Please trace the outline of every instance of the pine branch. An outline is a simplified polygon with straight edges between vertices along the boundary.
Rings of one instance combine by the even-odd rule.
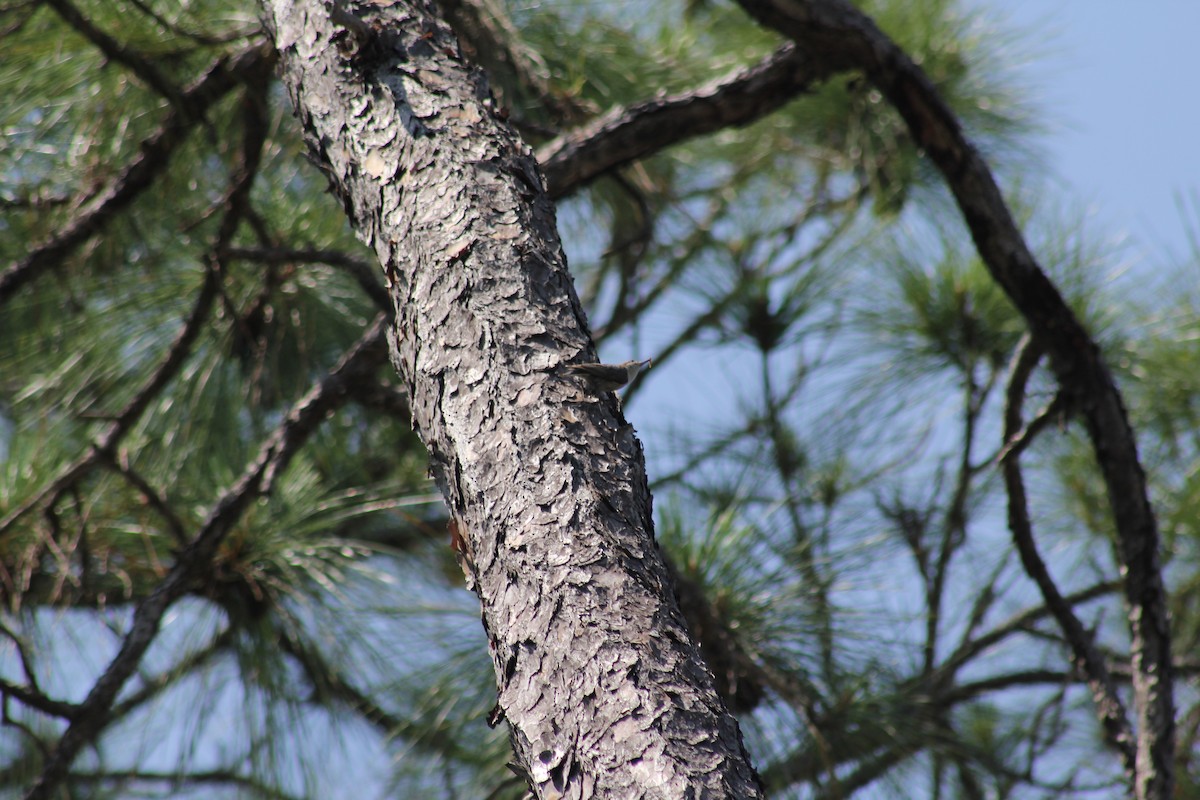
[[[265,495],[301,446],[327,416],[348,395],[349,385],[374,371],[386,358],[385,321],[382,314],[331,372],[315,385],[294,407],[241,476],[212,507],[197,536],[183,552],[163,581],[139,604],[121,648],[94,685],[45,764],[39,779],[26,795],[26,800],[49,800],[67,777],[68,769],[81,749],[90,744],[111,721],[114,701],[156,637],[164,612],[193,586],[195,579],[208,569],[222,540],[252,502]]]
[[[66,467],[49,483],[11,511],[0,522],[1,536],[20,519],[34,509],[55,503],[61,495],[100,463],[116,463],[118,445],[138,421],[144,411],[181,369],[207,319],[216,295],[217,282],[215,274],[209,270],[191,312],[165,356],[151,376],[88,451]]]
[[[2,702],[7,706],[7,698],[11,696],[29,707],[37,709],[47,714],[69,720],[75,717],[81,709],[80,705],[53,699],[32,687],[13,683],[0,677],[0,694],[3,698]]]
[[[941,673],[957,671],[973,659],[1015,633],[1026,631],[1038,620],[1052,615],[1051,609],[1044,604],[1018,613],[977,638],[964,643],[938,666]],[[1082,604],[1113,593],[1119,588],[1115,582],[1107,581],[1068,595],[1064,599],[1071,606]],[[935,677],[935,681],[944,682],[944,678],[939,675]]]
[[[832,73],[838,63],[813,59],[788,43],[756,65],[741,70],[691,91],[646,101],[630,107],[617,107],[589,124],[561,136],[539,148],[537,155],[551,198],[558,199],[576,190],[606,172],[675,144],[704,134],[751,123],[778,109]]]
[[[117,722],[156,698],[161,696],[164,691],[190,675],[196,674],[197,670],[229,649],[239,634],[237,627],[229,626],[222,630],[209,642],[203,647],[188,653],[168,668],[151,677],[143,677],[139,688],[126,696],[113,706],[109,720],[109,724]]]
[[[109,771],[73,771],[66,781],[73,786],[80,784],[103,786],[110,783],[120,785],[122,792],[129,791],[128,783],[165,783],[164,790],[176,794],[189,788],[194,790],[200,787],[225,787],[236,790],[236,796],[254,796],[276,800],[300,800],[307,795],[294,795],[252,776],[241,774],[233,770],[221,770],[163,772],[132,769]],[[92,789],[99,795],[105,792],[100,789]],[[140,796],[138,792],[132,792],[133,796]]]
[[[220,289],[218,277],[225,270],[218,257],[214,255],[191,313],[163,360],[149,379],[87,452],[68,466],[50,483],[0,520],[0,535],[31,510],[43,505],[56,503],[61,494],[100,463],[119,465],[121,458],[117,449],[120,442],[141,418],[147,408],[174,378],[189,356]],[[260,69],[239,72],[250,86],[243,98],[244,132],[240,159],[231,177],[231,187],[224,201],[226,212],[221,221],[214,250],[218,254],[227,248],[247,210],[250,192],[258,170],[266,135],[266,73]],[[178,518],[165,511],[165,503],[154,504],[178,533]],[[157,495],[147,485],[138,487],[153,504]]]
[[[1149,761],[1139,760],[1133,784],[1139,800],[1168,800],[1174,783],[1174,701],[1166,595],[1159,566],[1161,543],[1133,433],[1120,393],[1098,347],[1032,255],[1007,206],[990,170],[924,72],[864,14],[844,0],[739,0],[751,16],[801,45],[812,59],[860,68],[905,119],[913,139],[942,173],[957,202],[984,263],[1029,324],[1034,336],[1050,356],[1052,368],[1072,407],[1081,409],[1107,489],[1116,525],[1135,670],[1134,691],[1140,740],[1138,749]]]
[[[1119,695],[1105,659],[1095,646],[1094,640],[1060,592],[1037,549],[1029,516],[1023,478],[1018,455],[1016,451],[1004,460],[1002,469],[1008,497],[1008,518],[1015,545],[1027,574],[1033,579],[1069,644],[1077,667],[1086,676],[1107,741],[1120,755],[1130,778],[1137,775],[1136,742],[1124,704]],[[1041,355],[1041,350],[1027,335],[1014,358],[1006,394],[1004,421],[1004,441],[1013,441],[1023,428],[1021,418],[1027,382]]]
[[[186,545],[186,529],[183,521],[162,495],[144,476],[129,466],[126,455],[123,451],[114,459],[112,451],[107,449],[99,451],[108,461],[109,466],[122,477],[141,494],[146,504],[156,511],[166,524],[168,531],[179,545]]]
[[[164,171],[177,148],[196,127],[196,121],[215,103],[249,75],[266,73],[274,62],[274,53],[270,48],[259,44],[248,48],[233,56],[218,58],[204,75],[182,93],[183,106],[172,106],[157,130],[141,143],[138,154],[103,191],[82,202],[77,212],[50,239],[32,247],[24,257],[8,266],[0,276],[0,303],[7,301],[23,286],[46,270],[57,266],[71,253],[98,233],[121,211],[131,204]]]
[[[1031,669],[997,675],[963,683],[948,690],[938,697],[948,704],[955,704],[974,699],[984,694],[1002,691],[1020,686],[1089,684],[1091,680],[1080,670]],[[1112,664],[1110,672],[1114,685],[1118,682],[1128,684],[1132,681],[1133,671],[1127,664]],[[1176,658],[1173,667],[1180,676],[1194,677],[1200,673],[1200,663]]]
[[[248,39],[258,35],[260,31],[255,28],[249,28],[245,30],[234,30],[215,36],[188,30],[177,24],[173,23],[164,16],[156,11],[144,0],[129,0],[130,3],[142,13],[153,20],[162,28],[175,36],[192,40],[203,46],[218,46],[242,39]]]
[[[188,113],[189,101],[176,85],[171,81],[149,60],[139,52],[102,31],[69,0],[44,0],[65,22],[99,49],[107,59],[125,66],[138,78],[180,110]]]
[[[843,765],[872,755],[888,744],[888,739],[871,738],[869,731],[860,729],[848,734],[841,717],[843,710],[836,705],[824,710],[816,707],[810,687],[801,684],[791,676],[760,663],[761,659],[752,658],[742,663],[742,668],[776,693],[799,714],[812,734],[815,741],[765,769],[763,777],[774,790],[800,782],[817,782],[822,774],[832,774]],[[980,637],[961,646],[931,674],[921,673],[900,685],[898,692],[911,692],[915,687],[928,694],[929,687],[943,687],[932,701],[948,708],[956,703],[974,699],[985,687],[981,684],[980,691],[964,694],[963,685],[954,685],[954,674],[977,657],[1014,634],[1027,631],[1030,625],[1053,614],[1046,605],[1039,605],[1017,613]],[[1110,581],[1066,596],[1068,604],[1077,605],[1114,593],[1118,586]]]

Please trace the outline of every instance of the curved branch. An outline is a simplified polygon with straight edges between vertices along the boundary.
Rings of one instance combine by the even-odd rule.
[[[258,29],[254,28],[236,29],[216,35],[210,35],[186,29],[180,25],[172,22],[152,8],[146,0],[129,0],[130,4],[155,22],[164,30],[175,36],[191,40],[203,46],[213,46],[227,44],[234,41],[252,38],[258,33]]]
[[[923,655],[925,672],[931,672],[935,665],[939,629],[942,619],[942,610],[950,565],[954,555],[965,542],[967,533],[968,502],[975,473],[971,465],[971,457],[984,401],[989,394],[995,378],[995,371],[991,369],[985,386],[977,385],[972,369],[966,369],[965,374],[965,391],[963,415],[962,451],[952,496],[944,515],[940,539],[926,584],[926,628]],[[993,583],[983,593],[989,594]]]
[[[301,796],[288,793],[253,776],[240,774],[236,771],[219,769],[191,772],[183,771],[171,772],[131,769],[112,771],[79,771],[71,773],[69,780],[72,785],[105,786],[110,783],[118,784],[123,792],[131,791],[129,784],[148,783],[162,783],[166,792],[175,793],[182,791],[184,787],[195,788],[202,786],[228,787],[245,791],[248,795],[279,800],[299,800]]]
[[[202,648],[185,654],[181,659],[155,675],[143,677],[139,688],[126,696],[118,703],[114,705],[109,716],[109,723],[125,718],[152,701],[161,697],[164,691],[176,685],[184,678],[195,673],[201,667],[228,651],[238,634],[238,628],[231,626],[223,629]]]
[[[903,116],[914,140],[942,173],[964,217],[980,255],[993,277],[1025,318],[1039,344],[1050,356],[1052,367],[1071,406],[1082,412],[1106,486],[1116,528],[1132,644],[1134,691],[1140,739],[1135,791],[1137,798],[1170,798],[1174,781],[1174,700],[1166,596],[1159,564],[1160,539],[1135,441],[1119,390],[1095,342],[1034,258],[1016,225],[988,167],[924,72],[864,14],[843,0],[739,0],[750,15],[802,45],[814,60],[830,59],[862,70]]]
[[[964,683],[949,689],[939,696],[941,700],[951,705],[970,700],[984,694],[1005,690],[1020,686],[1061,685],[1087,682],[1087,678],[1077,670],[1030,669],[1010,673],[991,676]],[[1115,682],[1129,683],[1133,672],[1125,664],[1114,664],[1110,673]],[[1176,661],[1175,670],[1182,675],[1196,675],[1200,668],[1200,664],[1186,661]]]
[[[551,198],[558,199],[576,190],[603,173],[672,145],[703,134],[750,123],[778,109],[833,72],[838,63],[814,59],[787,43],[758,64],[738,71],[689,92],[649,100],[630,107],[617,107],[584,127],[563,135],[539,148],[537,155]]]
[[[27,513],[47,501],[53,503],[61,493],[103,460],[119,466],[122,461],[116,447],[140,419],[150,404],[174,378],[182,367],[202,329],[220,289],[219,275],[223,270],[219,256],[228,246],[247,211],[250,193],[260,162],[266,134],[265,106],[266,100],[266,73],[260,69],[240,73],[249,87],[243,98],[244,133],[240,160],[231,177],[231,188],[224,202],[226,211],[218,231],[214,257],[190,315],[158,368],[87,452],[69,465],[49,484],[0,520],[0,535]],[[137,485],[152,503],[156,494],[147,486]],[[174,531],[179,527],[169,514],[164,514]],[[155,504],[161,512],[166,506]]]
[[[841,774],[845,765],[858,761],[865,764],[886,749],[897,745],[887,736],[875,736],[876,731],[864,728],[849,729],[836,706],[821,710],[816,707],[811,688],[765,663],[760,664],[756,656],[740,649],[730,652],[740,659],[737,666],[744,674],[762,682],[801,715],[815,740],[769,766],[762,772],[769,788],[776,790],[801,782],[814,782],[823,774]],[[1068,673],[1045,671],[1022,673],[958,685],[954,683],[956,672],[986,650],[1051,614],[1046,605],[1024,609],[976,639],[965,643],[931,674],[919,672],[898,687],[899,696],[912,696],[914,691],[939,708],[950,709],[960,703],[970,701],[987,691],[995,691],[1031,683],[1065,683]],[[1103,583],[1069,595],[1066,600],[1072,604],[1081,604],[1112,593],[1118,588],[1113,583]]]
[[[1130,778],[1136,775],[1137,757],[1134,737],[1125,707],[1119,696],[1105,659],[1095,646],[1092,635],[1087,631],[1057,587],[1037,549],[1028,512],[1025,489],[1017,452],[1013,451],[1012,456],[1003,460],[1003,474],[1008,496],[1008,518],[1015,545],[1027,574],[1034,580],[1069,644],[1077,667],[1086,677],[1108,743],[1119,753]],[[1023,430],[1021,414],[1027,382],[1040,357],[1041,351],[1027,335],[1014,359],[1006,395],[1004,419],[1004,440],[1011,441]]]
[[[81,707],[76,704],[52,699],[35,688],[30,686],[25,686],[0,678],[0,701],[7,705],[7,698],[11,696],[27,706],[34,708],[47,714],[65,719],[72,719],[79,711]]]

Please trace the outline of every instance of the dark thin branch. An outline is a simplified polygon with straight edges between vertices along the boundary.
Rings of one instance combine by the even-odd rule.
[[[651,287],[642,290],[637,299],[618,320],[616,316],[596,328],[594,336],[599,341],[615,334],[631,321],[637,319],[645,309],[651,306],[666,292],[678,286],[678,279],[702,252],[713,245],[711,228],[722,207],[722,203],[712,202],[703,219],[694,220],[691,233],[678,245],[678,252],[672,256],[666,269],[660,271]],[[601,288],[604,272],[598,271],[592,286],[585,291],[589,301],[595,301]]]
[[[946,691],[941,697],[948,703],[956,703],[970,701],[984,694],[1012,689],[1017,687],[1046,685],[1061,686],[1080,682],[1082,678],[1076,669],[1069,671],[1046,669],[1032,669],[984,678],[958,685]]]
[[[704,311],[696,316],[691,323],[654,354],[656,364],[665,364],[675,353],[694,340],[704,330],[717,326],[731,305],[744,298],[744,287],[737,285],[708,303]],[[807,249],[802,261],[797,261],[788,269],[796,269],[803,263],[813,263],[832,247],[842,234],[852,226],[854,217],[848,214],[831,226],[818,241]],[[674,285],[676,276],[685,270],[691,259],[685,257],[676,261],[669,273],[644,295],[630,311],[633,316],[639,315]],[[861,192],[856,190],[845,197],[811,203],[807,205],[800,219],[790,227],[797,230],[810,220],[818,218],[854,203]],[[648,373],[643,370],[624,392],[623,402],[628,403],[639,392]],[[707,225],[699,226],[707,232]],[[605,331],[607,336],[613,331]]]
[[[739,650],[739,656],[745,660],[739,668],[762,682],[794,708],[814,734],[814,742],[794,754],[767,767],[763,774],[770,788],[775,789],[801,782],[816,782],[822,773],[834,774],[834,770],[852,762],[881,757],[888,761],[887,753],[908,745],[895,742],[888,734],[864,728],[851,732],[846,730],[836,707],[823,711],[814,711],[811,690],[792,677],[769,667]],[[1015,633],[1024,632],[1034,623],[1050,615],[1049,609],[1043,605],[1023,610],[984,635],[962,647],[932,674],[919,673],[897,688],[900,696],[924,695],[927,702],[949,709],[956,703],[972,700],[987,687],[981,680],[979,691],[967,695],[953,684],[954,673],[981,653]],[[1068,602],[1079,604],[1116,592],[1116,583],[1106,583],[1069,595]],[[847,779],[842,788],[875,771],[868,770]],[[990,690],[999,690],[1010,687],[996,683]],[[1014,685],[1029,684],[1018,675]]]
[[[358,689],[327,661],[321,653],[285,629],[277,629],[278,640],[281,651],[292,656],[300,667],[309,682],[314,699],[321,702],[331,699],[349,708],[373,725],[385,736],[391,736],[404,725],[403,720],[379,706],[369,694]]]
[[[120,475],[141,494],[146,504],[156,511],[167,525],[168,531],[179,545],[186,545],[186,529],[184,523],[166,500],[145,477],[129,466],[126,452],[121,452],[116,458],[109,461],[112,469]],[[107,455],[111,455],[111,451],[101,451]]]
[[[207,317],[216,293],[216,275],[209,270],[189,317],[161,363],[149,380],[119,414],[96,446],[96,450],[114,453],[119,442],[128,431],[141,417],[149,405],[175,376],[190,353]]]
[[[16,684],[0,677],[0,693],[5,699],[10,696],[18,700],[27,706],[37,709],[47,714],[70,720],[80,711],[80,706],[67,702],[55,700],[31,687]]]
[[[971,700],[983,694],[1005,690],[1021,686],[1052,685],[1061,685],[1087,683],[1087,677],[1078,669],[1069,670],[1032,669],[983,678],[955,686],[938,696],[948,704],[955,704]],[[1194,676],[1200,673],[1200,665],[1193,661],[1176,660],[1174,667],[1180,675]],[[1127,664],[1112,664],[1111,676],[1122,683],[1129,683],[1132,679],[1132,671]]]
[[[868,760],[861,762],[857,767],[828,790],[815,795],[816,800],[843,800],[858,790],[872,783],[893,768],[918,752],[920,748],[909,742],[902,742],[889,747]]]
[[[704,447],[689,457],[678,469],[655,478],[650,485],[651,490],[656,492],[677,483],[692,473],[702,464],[721,455],[757,429],[758,421],[751,418],[739,426],[713,439]]]
[[[941,672],[955,672],[984,651],[998,644],[1012,634],[1023,631],[1028,631],[1035,622],[1052,614],[1051,610],[1044,604],[1018,613],[977,638],[964,643],[938,667]],[[1111,581],[1107,581],[1065,596],[1065,601],[1072,606],[1079,605],[1113,593],[1118,590],[1118,583]]]
[[[997,583],[1008,562],[1007,558],[1000,561],[992,572],[978,589],[959,643],[959,647],[968,642],[983,623],[985,617],[1000,596],[997,590]]]
[[[926,583],[926,630],[923,651],[925,673],[932,672],[936,661],[945,585],[953,556],[965,541],[966,535],[968,500],[974,473],[971,463],[977,425],[983,402],[991,386],[991,378],[986,387],[978,387],[969,364],[964,371],[965,385],[962,452],[954,490],[942,523],[942,534],[929,579]]]
[[[866,758],[882,749],[896,746],[888,737],[880,738],[877,732],[865,728],[850,735],[841,726],[836,708],[814,714],[807,686],[797,686],[794,679],[768,667],[756,672],[757,660],[742,668],[760,679],[801,714],[809,728],[821,732],[833,742],[824,745],[814,733],[815,746],[822,753],[814,754],[811,746],[768,768],[763,775],[775,789],[803,781],[815,781],[821,771],[830,772],[841,765]],[[1052,613],[1043,605],[1023,610],[977,639],[962,646],[932,674],[918,673],[898,689],[903,694],[910,694],[915,690],[927,695],[931,688],[937,692],[934,702],[950,707],[950,701],[969,700],[974,697],[961,697],[953,683],[954,673],[982,653],[1015,633],[1026,632],[1032,624]],[[1116,592],[1116,583],[1104,583],[1070,595],[1067,599],[1071,604],[1079,604]]]
[[[168,79],[155,65],[136,50],[127,46],[98,28],[68,0],[42,0],[49,6],[71,27],[99,49],[107,59],[125,66],[144,83],[186,113],[188,102],[178,86]]]
[[[22,734],[37,748],[43,759],[48,758],[50,754],[49,749],[42,736],[38,735],[30,726],[11,716],[6,696],[0,698],[0,728],[7,727],[12,727],[16,729]],[[8,785],[12,768],[0,770],[0,781]],[[22,780],[26,776],[22,774]]]
[[[165,357],[149,380],[120,412],[92,448],[62,471],[52,482],[0,520],[0,536],[27,512],[47,502],[53,504],[61,494],[102,461],[115,464],[119,462],[118,445],[139,420],[147,408],[177,374],[187,359],[220,290],[219,276],[224,266],[214,257],[191,314]],[[250,86],[243,98],[244,137],[240,161],[231,178],[231,188],[225,200],[227,211],[221,222],[214,250],[218,253],[227,248],[248,206],[250,190],[259,165],[266,134],[265,99],[267,73],[261,69],[244,72],[243,78]]]
[[[223,276],[227,274],[228,266],[225,255],[239,229],[246,223],[262,237],[261,223],[250,202],[250,196],[261,162],[268,129],[268,75],[258,74],[247,80],[247,90],[241,97],[242,139],[239,151],[240,157],[231,173],[230,187],[222,204],[225,209],[210,256],[213,270]],[[260,353],[263,315],[277,282],[276,270],[269,269],[255,298],[243,314],[222,284],[220,299],[233,324],[235,351],[247,354]]]
[[[576,190],[605,172],[694,137],[755,121],[778,109],[830,74],[838,64],[811,58],[791,45],[785,45],[753,67],[743,69],[692,91],[646,101],[630,107],[617,107],[584,127],[559,137],[540,148],[537,154],[551,198],[558,199]]]
[[[264,467],[261,494],[269,493],[274,482],[286,467],[295,451],[312,433],[329,412],[342,403],[352,392],[352,387],[374,373],[377,368],[388,360],[388,350],[385,337],[387,317],[381,314],[329,375],[299,402],[277,433],[278,442],[273,446],[280,452]]]
[[[72,784],[93,784],[147,782],[170,784],[170,792],[178,792],[182,787],[197,786],[229,786],[272,800],[299,800],[299,796],[287,793],[252,776],[241,775],[231,770],[215,770],[192,772],[158,772],[146,770],[118,770],[114,771],[92,772],[76,771],[69,775],[68,782]]]
[[[199,535],[181,554],[174,567],[135,611],[133,624],[118,653],[93,688],[45,766],[39,782],[31,789],[28,797],[48,797],[55,792],[79,750],[90,743],[111,720],[113,702],[157,634],[160,619],[170,604],[189,589],[193,578],[207,568],[221,539],[263,484],[269,486],[268,474],[285,466],[296,445],[288,449],[279,438],[294,420],[290,414],[255,463],[213,509]],[[240,161],[231,174],[231,184],[213,252],[218,253],[228,246],[246,213],[265,138],[265,98],[266,74],[260,72],[243,97],[244,132]],[[138,419],[150,401],[176,373],[184,360],[219,290],[218,275],[224,270],[218,255],[213,255],[197,307],[164,361],[144,389],[136,395],[109,428],[110,435],[92,449],[88,456],[114,459],[117,440]],[[301,442],[323,416],[323,412],[300,437]]]
[[[211,508],[204,525],[161,583],[138,605],[129,631],[118,652],[93,687],[45,765],[37,782],[26,795],[26,800],[50,800],[67,776],[69,767],[82,748],[90,744],[110,722],[113,703],[157,635],[163,615],[171,605],[190,590],[196,577],[209,567],[221,541],[251,503],[267,493],[298,450],[331,411],[346,398],[349,385],[374,371],[386,360],[385,319],[381,314],[337,366],[302,398],[260,450],[257,458]]]
[[[1035,338],[1049,355],[1052,367],[1070,408],[1081,410],[1104,479],[1115,522],[1135,668],[1134,695],[1137,710],[1138,750],[1147,757],[1138,761],[1134,784],[1136,798],[1164,800],[1172,795],[1174,780],[1174,710],[1170,636],[1166,595],[1159,564],[1161,543],[1136,442],[1119,389],[1095,342],[1037,262],[1021,234],[983,157],[965,136],[958,121],[923,71],[866,16],[845,0],[739,0],[749,15],[797,42],[812,59],[860,68],[903,117],[915,142],[942,173],[959,206],[982,260],[1028,323]]]
[[[59,496],[102,461],[116,462],[118,445],[140,418],[143,412],[179,371],[190,352],[209,314],[216,296],[217,280],[214,272],[209,269],[192,310],[166,355],[153,374],[88,451],[62,470],[56,478],[6,515],[0,522],[0,536],[23,516],[38,507],[56,502]]]
[[[30,642],[8,626],[4,621],[0,618],[0,632],[12,642],[17,652],[26,682],[36,691],[40,691],[31,653],[32,646]]]
[[[215,658],[228,650],[239,632],[236,628],[231,626],[222,630],[204,647],[189,653],[165,670],[156,675],[142,679],[142,685],[113,706],[109,721],[110,724],[127,716],[150,701],[160,696],[162,692]]]
[[[614,229],[612,242],[601,258],[615,258],[618,264],[618,287],[612,305],[612,313],[608,320],[596,326],[596,337],[598,341],[624,325],[634,321],[631,297],[635,296],[640,287],[639,274],[643,260],[653,240],[656,220],[654,212],[646,196],[648,189],[634,184],[619,171],[612,174],[612,180],[629,200],[636,217],[633,224]]]
[[[58,229],[50,239],[35,246],[21,259],[9,265],[0,276],[0,303],[7,301],[23,286],[46,270],[60,264],[62,260],[106,226],[115,216],[151,185],[157,176],[166,168],[172,154],[195,127],[194,121],[247,76],[268,71],[275,59],[273,50],[263,45],[255,45],[230,58],[222,57],[215,62],[202,77],[184,91],[182,97],[187,113],[174,106],[157,130],[141,144],[138,154],[104,190],[82,203],[74,217]]]
[[[219,227],[215,244],[212,249],[214,260],[224,269],[223,257],[239,227],[250,214],[250,194],[261,163],[269,123],[268,116],[268,87],[270,76],[264,69],[245,73],[243,79],[247,90],[241,96],[240,111],[243,127],[238,160],[230,175],[230,188],[224,203],[226,210]]]
[[[758,354],[759,376],[763,405],[761,420],[770,450],[771,462],[783,490],[782,504],[790,526],[790,535],[795,545],[788,558],[795,561],[808,588],[813,606],[813,620],[822,674],[829,684],[836,683],[835,642],[835,612],[830,597],[832,578],[820,568],[824,557],[817,552],[818,542],[803,518],[799,498],[803,497],[804,476],[799,473],[800,465],[794,450],[795,444],[783,418],[783,409],[789,406],[800,383],[795,383],[777,396],[773,383],[769,348],[760,347]]]
[[[1065,394],[1059,393],[1037,415],[1032,421],[1013,434],[1005,443],[994,457],[992,463],[1000,464],[1017,457],[1029,447],[1040,433],[1056,420],[1061,420],[1067,409]]]
[[[1097,649],[1093,639],[1062,595],[1037,550],[1029,517],[1024,485],[1018,455],[1003,460],[1003,474],[1008,496],[1008,520],[1015,544],[1026,572],[1035,582],[1070,646],[1076,666],[1086,676],[1107,741],[1120,755],[1130,778],[1136,775],[1136,744],[1126,711],[1104,657]],[[1041,349],[1026,335],[1014,359],[1006,394],[1004,421],[1004,441],[1012,441],[1022,428],[1021,413],[1028,379],[1040,359]]]
[[[283,628],[277,628],[276,632],[281,650],[294,658],[309,683],[313,701],[324,706],[331,701],[346,707],[378,729],[381,734],[391,739],[402,738],[407,748],[414,748],[433,756],[453,758],[462,744],[442,727],[416,730],[412,720],[389,712],[367,693],[358,688],[342,671],[335,668],[317,648]]]

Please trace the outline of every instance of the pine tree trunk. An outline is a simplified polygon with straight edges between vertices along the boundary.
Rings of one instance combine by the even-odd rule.
[[[610,395],[592,399],[556,368],[565,361],[595,360],[589,333],[558,241],[554,211],[531,153],[502,120],[481,73],[464,63],[453,36],[427,3],[370,4],[362,13],[319,0],[265,2],[267,23],[281,55],[283,76],[316,161],[325,169],[359,236],[379,254],[396,312],[392,341],[394,361],[411,394],[414,424],[430,451],[433,473],[452,512],[455,542],[480,603],[498,681],[498,709],[509,724],[514,747],[540,797],[760,797],[734,718],[724,709],[683,622],[655,544],[641,446]]]

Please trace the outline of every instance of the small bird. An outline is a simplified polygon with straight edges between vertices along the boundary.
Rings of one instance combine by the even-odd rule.
[[[616,391],[631,382],[640,371],[651,366],[652,359],[647,359],[643,361],[629,361],[617,364],[584,363],[567,365],[566,370],[574,375],[583,378],[593,392],[597,395],[604,392]]]

